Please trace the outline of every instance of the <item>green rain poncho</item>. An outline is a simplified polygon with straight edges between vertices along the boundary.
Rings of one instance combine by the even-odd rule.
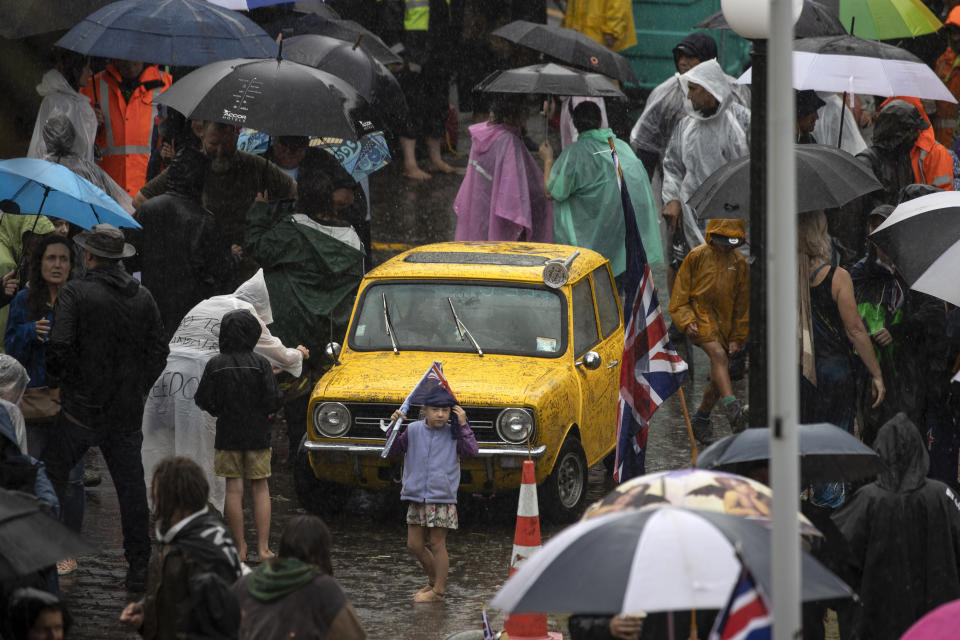
[[[561,153],[551,171],[547,188],[554,200],[554,242],[585,247],[596,251],[609,259],[615,277],[626,269],[625,228],[617,176],[610,152],[608,138],[615,136],[611,129],[593,129],[581,133],[578,140]],[[647,172],[627,143],[615,138],[615,145],[630,195],[647,258],[650,263],[663,263],[663,254],[656,210]]]

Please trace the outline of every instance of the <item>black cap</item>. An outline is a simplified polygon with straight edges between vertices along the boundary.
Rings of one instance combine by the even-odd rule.
[[[815,90],[804,90],[796,92],[796,118],[802,118],[811,114],[817,111],[826,104],[817,94]]]

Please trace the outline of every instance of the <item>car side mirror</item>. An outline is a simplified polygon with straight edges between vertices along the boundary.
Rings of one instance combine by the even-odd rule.
[[[596,370],[602,365],[602,357],[596,352],[591,350],[586,353],[581,360],[575,362],[575,366],[581,366],[588,370]]]
[[[335,364],[340,364],[339,358],[341,351],[341,345],[336,342],[329,342],[325,348],[325,352],[328,356],[332,358]]]

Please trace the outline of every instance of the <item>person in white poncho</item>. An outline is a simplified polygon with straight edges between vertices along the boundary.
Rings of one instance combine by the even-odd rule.
[[[165,368],[151,390],[144,409],[142,455],[145,478],[149,481],[157,464],[166,457],[176,455],[192,458],[203,468],[210,486],[210,503],[222,513],[225,494],[225,480],[214,475],[213,466],[214,458],[215,418],[197,407],[193,398],[207,362],[219,352],[219,327],[221,318],[228,312],[237,309],[246,309],[259,319],[263,331],[254,351],[263,356],[277,369],[300,376],[303,359],[310,355],[305,347],[287,348],[266,329],[273,320],[269,297],[261,268],[251,279],[240,285],[234,293],[209,298],[192,308],[183,319],[169,344],[170,351]]]

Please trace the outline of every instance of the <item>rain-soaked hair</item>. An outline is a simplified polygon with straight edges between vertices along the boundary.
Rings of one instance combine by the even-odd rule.
[[[832,254],[832,243],[828,231],[826,217],[822,210],[816,210],[799,213],[798,218],[797,247],[799,255],[811,258],[818,258],[825,262],[830,262]]]
[[[594,129],[600,128],[602,124],[602,114],[599,105],[591,101],[585,101],[580,103],[572,109],[573,124],[579,133]]]
[[[300,165],[297,174],[297,203],[296,207],[298,211],[312,217],[315,213],[320,213],[333,216],[333,185],[321,163],[308,154]]]
[[[199,149],[190,146],[184,145],[177,149],[176,155],[166,171],[166,181],[168,190],[173,191],[187,197],[199,200],[202,191],[210,161]]]
[[[193,514],[207,506],[209,486],[203,471],[199,465],[189,458],[177,456],[164,458],[155,468],[151,488],[154,501],[154,512],[161,532],[165,532],[176,523],[171,520],[179,509]]]
[[[511,121],[518,115],[526,111],[526,97],[522,94],[496,94],[491,106],[491,121],[495,124],[502,124]]]
[[[333,575],[330,553],[332,538],[330,531],[321,519],[312,515],[302,515],[288,519],[280,538],[278,552],[278,558],[296,558],[306,563],[317,565],[328,575]]]
[[[80,90],[79,81],[87,64],[90,62],[90,57],[86,55],[80,54],[64,48],[54,47],[52,53],[53,58],[52,62],[54,67],[58,70],[70,86],[75,90]]]
[[[9,598],[6,612],[7,616],[7,624],[12,639],[17,640],[29,637],[30,631],[43,611],[57,611],[61,613],[63,628],[63,637],[68,637],[73,621],[65,603],[53,594],[30,587],[16,589]]]
[[[43,237],[33,249],[29,261],[28,290],[26,303],[27,309],[27,319],[31,321],[37,320],[45,316],[49,297],[47,285],[42,278],[42,262],[47,248],[53,245],[60,244],[65,245],[70,261],[70,266],[68,274],[68,280],[73,278],[75,274],[75,256],[72,242],[64,236],[51,234]]]

